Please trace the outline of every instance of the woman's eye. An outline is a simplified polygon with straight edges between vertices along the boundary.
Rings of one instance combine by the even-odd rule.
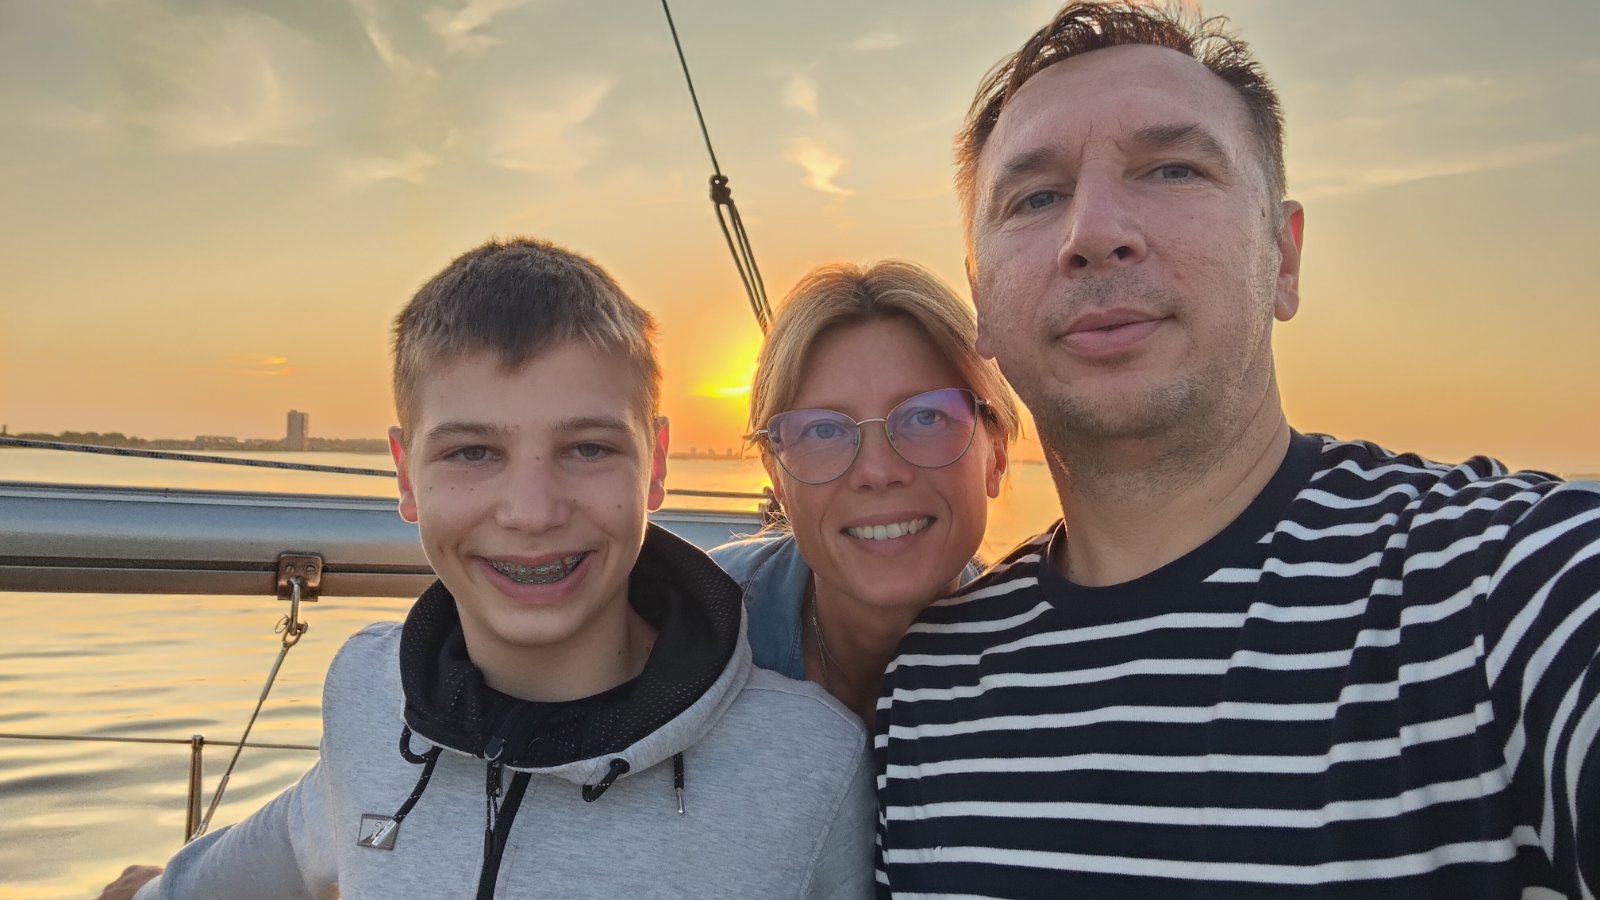
[[[1190,178],[1194,173],[1193,168],[1186,164],[1174,164],[1161,165],[1155,171],[1159,178],[1163,180],[1182,180]]]
[[[839,437],[843,434],[843,430],[837,423],[829,422],[820,422],[811,426],[804,436],[816,440],[832,440]]]
[[[918,426],[927,427],[937,424],[942,415],[936,409],[921,409],[913,411],[909,419],[910,422]]]

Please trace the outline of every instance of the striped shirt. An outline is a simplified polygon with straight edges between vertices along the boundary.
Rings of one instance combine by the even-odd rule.
[[[1595,897],[1600,877],[1600,486],[1505,470],[1483,457],[1450,468],[1362,443],[1295,435],[1282,467],[1245,512],[1204,546],[1138,580],[1102,588],[1072,585],[1048,562],[1068,532],[1060,525],[1018,547],[977,582],[929,608],[908,634],[886,676],[877,716],[879,890],[897,896],[1241,898]]]

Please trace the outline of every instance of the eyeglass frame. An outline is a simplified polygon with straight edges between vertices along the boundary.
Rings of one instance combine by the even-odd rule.
[[[783,460],[782,456],[773,446],[771,438],[771,422],[777,418],[801,410],[788,410],[776,414],[768,419],[768,427],[757,430],[750,435],[750,439],[764,441],[782,469],[798,481],[809,486],[817,486],[831,483],[846,475],[859,457],[862,444],[862,426],[876,422],[883,423],[886,442],[897,457],[908,464],[921,469],[936,470],[950,467],[964,458],[971,449],[980,419],[995,420],[991,402],[978,396],[969,388],[951,387],[919,392],[899,401],[888,411],[892,414],[903,404],[922,396],[954,390],[966,395],[973,403],[973,427],[961,451],[949,461],[938,465],[925,465],[909,460],[895,443],[893,435],[888,430],[889,416],[856,420],[841,411],[818,407],[811,409],[834,414],[854,424],[856,428],[854,446],[850,459],[838,474],[821,481],[808,481],[793,472]]]

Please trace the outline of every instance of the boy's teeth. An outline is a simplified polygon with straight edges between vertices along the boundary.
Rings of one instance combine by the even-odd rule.
[[[582,559],[584,554],[580,553],[550,562],[534,566],[490,560],[491,567],[515,582],[526,584],[548,584],[560,581],[569,575]]]
[[[919,532],[931,524],[931,518],[925,517],[906,522],[847,528],[846,532],[851,536],[863,540],[884,540],[893,539]]]

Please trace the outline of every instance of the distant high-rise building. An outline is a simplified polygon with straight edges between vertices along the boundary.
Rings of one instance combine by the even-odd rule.
[[[287,417],[287,432],[285,442],[285,449],[292,451],[304,451],[308,450],[309,430],[309,414],[295,410],[289,410]]]

